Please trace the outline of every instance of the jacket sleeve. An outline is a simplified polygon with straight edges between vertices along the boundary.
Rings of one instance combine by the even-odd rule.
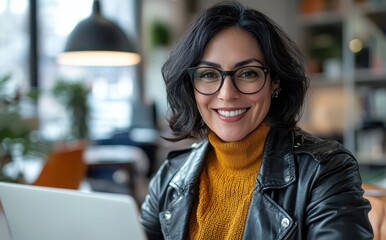
[[[338,239],[342,240],[365,239],[373,239],[373,233],[371,225],[368,218],[368,213],[371,208],[369,201],[363,197],[364,190],[360,187],[362,182],[359,172],[358,162],[348,153],[340,153],[328,156],[328,160],[322,161],[315,173],[315,177],[309,197],[310,199],[306,209],[307,213],[307,218],[308,234],[307,239]]]
[[[166,162],[159,170],[155,176],[152,179],[149,184],[149,192],[144,201],[141,207],[141,222],[147,236],[147,238],[153,240],[164,239],[161,229],[159,218],[159,201],[161,190],[160,188],[161,184],[161,177],[165,167]]]

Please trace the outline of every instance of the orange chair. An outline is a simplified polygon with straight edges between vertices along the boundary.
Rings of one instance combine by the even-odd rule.
[[[47,160],[40,174],[36,180],[32,185],[51,187],[71,189],[78,189],[80,185],[86,174],[87,166],[83,160],[84,144],[82,143],[77,143],[70,145],[65,145],[55,150],[49,155]]]
[[[386,189],[376,186],[369,184],[363,183],[362,187],[365,191],[364,197],[368,199],[372,205],[372,209],[369,213],[369,219],[373,228],[374,234],[374,240],[382,240],[382,239],[386,240]]]

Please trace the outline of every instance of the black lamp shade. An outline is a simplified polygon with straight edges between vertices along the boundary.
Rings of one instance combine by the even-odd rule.
[[[109,20],[101,15],[99,1],[94,1],[93,10],[92,15],[80,22],[74,29],[69,36],[67,40],[64,52],[59,55],[57,60],[59,64],[68,65],[95,66],[114,66],[131,65],[139,63],[141,59],[139,54],[136,53],[134,45],[127,37],[121,28],[113,22]]]

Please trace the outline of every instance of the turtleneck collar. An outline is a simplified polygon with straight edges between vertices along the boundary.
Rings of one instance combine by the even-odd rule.
[[[239,141],[235,142],[225,142],[218,137],[213,131],[209,130],[208,135],[208,139],[214,149],[215,158],[216,158],[220,167],[229,170],[242,170],[250,167],[257,164],[258,161],[260,166],[261,161],[266,138],[269,132],[270,128],[264,121],[253,131],[243,139]]]

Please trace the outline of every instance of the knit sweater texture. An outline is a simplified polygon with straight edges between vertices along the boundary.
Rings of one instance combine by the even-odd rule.
[[[250,134],[240,141],[236,142],[224,142],[213,132],[209,130],[208,137],[209,141],[213,148],[208,154],[200,176],[199,187],[199,196],[193,207],[189,224],[189,239],[204,239],[208,240],[215,239],[242,239],[243,231],[257,176],[261,166],[263,150],[270,127],[266,124],[262,123]]]

